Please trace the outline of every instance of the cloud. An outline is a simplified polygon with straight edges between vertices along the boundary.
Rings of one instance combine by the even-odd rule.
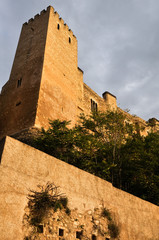
[[[0,64],[0,70],[1,74],[0,87],[7,81],[13,60],[19,36],[22,23],[26,21],[44,8],[51,4],[73,31],[77,37],[79,50],[78,54],[79,62],[79,67],[84,70],[84,81],[100,95],[107,90],[117,96],[118,102],[122,108],[129,108],[135,114],[147,119],[153,116],[159,119],[159,93],[158,95],[159,87],[158,81],[159,77],[159,28],[159,0],[130,0],[132,1],[122,0],[119,1],[115,0],[79,0],[56,0],[52,1],[46,0],[15,0],[1,0],[0,5],[0,43],[1,47]]]

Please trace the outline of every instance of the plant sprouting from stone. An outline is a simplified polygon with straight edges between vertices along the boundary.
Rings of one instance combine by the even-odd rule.
[[[113,221],[110,211],[106,208],[104,206],[101,212],[101,216],[105,218],[107,218],[108,222],[109,220],[108,224],[108,228],[109,232],[111,238],[114,239],[118,237],[120,232],[119,229],[119,228],[115,222]]]
[[[109,210],[104,207],[105,208],[103,208],[101,213],[102,217],[106,217],[110,222],[112,219],[111,214]]]
[[[110,237],[113,239],[117,238],[119,235],[119,228],[114,222],[110,222],[108,225],[109,233],[110,233]]]
[[[49,182],[44,186],[38,185],[39,191],[30,190],[30,192],[28,195],[28,206],[29,210],[28,221],[30,225],[35,226],[43,222],[44,218],[47,217],[48,214],[51,209],[55,212],[59,209],[68,209],[67,204],[68,204],[68,200],[65,196],[65,195],[59,192],[59,188],[53,183],[49,183]]]

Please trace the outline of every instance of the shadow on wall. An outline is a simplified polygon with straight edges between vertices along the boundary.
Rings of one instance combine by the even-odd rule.
[[[1,159],[4,147],[5,142],[5,138],[3,138],[0,142],[0,162],[1,164]]]

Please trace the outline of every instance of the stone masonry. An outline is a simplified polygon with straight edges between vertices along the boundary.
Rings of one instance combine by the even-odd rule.
[[[80,113],[89,114],[93,110],[105,111],[108,110],[118,109],[115,96],[108,92],[103,92],[103,98],[98,95],[83,82],[83,72],[78,66],[78,49],[77,39],[69,28],[54,10],[53,7],[49,7],[38,14],[23,25],[10,76],[9,80],[3,87],[0,96],[0,139],[7,135],[12,135],[26,129],[43,127],[47,128],[49,119],[71,120],[73,126],[76,122]],[[137,121],[144,126],[146,126],[145,121],[137,117],[134,117],[126,113],[132,121]]]
[[[145,128],[142,134],[147,134],[151,129],[146,127],[146,121],[138,117],[132,116],[118,107],[116,101],[116,97],[112,94],[108,92],[104,92],[102,97],[98,96],[94,91],[83,82],[83,71],[78,67],[77,48],[77,40],[73,33],[50,5],[49,7],[23,25],[18,45],[9,80],[3,87],[0,96],[0,193],[0,240],[31,240],[35,239],[44,240],[48,239],[53,240],[71,240],[75,239],[100,240],[118,239],[123,240],[159,240],[159,207],[113,187],[112,184],[57,159],[31,147],[13,138],[8,137],[14,135],[25,139],[26,132],[28,137],[33,134],[37,134],[39,128],[43,127],[47,128],[49,119],[71,120],[73,126],[77,121],[79,113],[89,114],[92,111],[120,110],[132,121],[141,125]],[[68,198],[68,205],[71,212],[69,216],[63,209],[53,212],[52,210],[44,221],[34,229],[29,226],[27,221],[28,207],[28,201],[27,197],[30,189],[35,190],[39,184],[44,186],[48,181],[55,183]],[[112,236],[109,228],[110,220],[101,214],[104,207],[111,212],[113,221],[120,230],[120,234],[116,238]]]
[[[52,240],[59,239],[58,229],[64,229],[65,238],[68,240],[68,231],[70,228],[70,235],[77,239],[76,235],[76,231],[86,231],[89,240],[91,240],[91,235],[96,235],[98,240],[104,240],[111,238],[107,230],[108,226],[107,219],[102,219],[100,212],[103,207],[109,210],[120,231],[120,240],[158,240],[159,236],[159,207],[114,187],[108,182],[46,154],[20,142],[10,137],[6,137],[5,141],[0,148],[0,154],[1,158],[0,171],[0,226],[1,240],[24,240],[24,236],[28,236],[28,229],[25,223],[25,215],[27,212],[27,205],[28,201],[27,196],[30,189],[35,190],[39,184],[43,186],[48,182],[54,182],[55,185],[60,187],[60,192],[65,194],[68,198],[68,206],[71,211],[71,216],[66,215],[63,211],[54,213],[50,212],[51,216],[42,223],[44,227],[43,232],[39,237],[45,240],[49,230],[54,232],[49,234]],[[97,230],[93,228],[94,223],[101,228],[105,235],[101,236]],[[73,239],[70,237],[69,240]]]

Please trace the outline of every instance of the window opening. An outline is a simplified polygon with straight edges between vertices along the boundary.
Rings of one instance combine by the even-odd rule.
[[[19,106],[21,103],[21,101],[20,101],[16,103],[16,106]]]
[[[97,112],[97,103],[91,99],[91,111],[93,112]]]
[[[43,233],[43,225],[38,225],[37,228],[37,232],[39,233]]]
[[[17,82],[17,88],[19,88],[21,86],[22,82],[22,78],[20,78]]]
[[[64,229],[59,229],[59,236],[64,236]]]
[[[97,240],[97,236],[93,234],[92,236],[92,240]]]
[[[71,38],[69,36],[69,43],[71,43]]]
[[[57,25],[57,29],[59,30],[60,29],[60,25],[58,23]]]
[[[83,232],[81,231],[77,231],[76,234],[76,239],[81,239],[82,237]]]

